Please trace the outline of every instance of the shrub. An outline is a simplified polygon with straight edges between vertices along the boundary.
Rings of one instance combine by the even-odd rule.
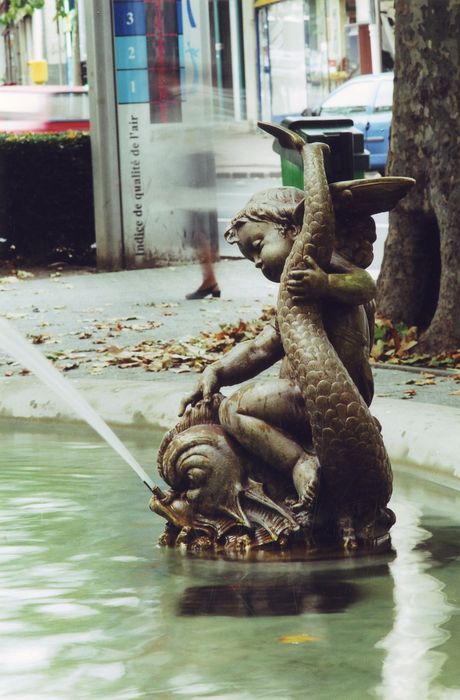
[[[79,263],[89,263],[94,256],[91,246],[95,241],[91,156],[89,134],[69,131],[55,134],[0,134],[0,237],[7,240],[2,246],[3,257],[19,258],[29,263],[40,264],[58,260]]]

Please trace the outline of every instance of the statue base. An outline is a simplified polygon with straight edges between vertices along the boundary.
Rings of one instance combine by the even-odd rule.
[[[255,560],[274,560],[293,561],[368,555],[391,552],[391,540],[389,529],[396,519],[390,509],[385,508],[378,523],[374,521],[370,529],[368,525],[365,532],[355,529],[352,536],[344,532],[337,532],[333,521],[327,522],[319,517],[312,526],[292,528],[290,523],[278,532],[270,531],[254,521],[249,521],[249,527],[238,525],[231,521],[220,523],[223,532],[219,535],[217,528],[203,524],[202,528],[178,524],[177,513],[173,513],[178,504],[168,503],[168,496],[162,493],[163,499],[154,494],[150,503],[150,509],[168,520],[164,531],[159,540],[160,546],[178,549],[211,559],[217,558]],[[298,514],[291,511],[293,521]],[[245,509],[246,517],[250,509]],[[285,506],[288,513],[289,507]]]
[[[219,423],[219,407],[223,397],[215,394],[209,402],[201,401],[180,420],[164,437],[158,453],[159,473],[171,488],[166,492],[155,486],[149,508],[167,521],[160,545],[215,557],[246,558],[254,552],[269,552],[270,556],[284,559],[287,552],[295,552],[298,557],[311,559],[337,552],[349,554],[388,551],[391,547],[389,531],[395,520],[394,514],[387,506],[374,502],[341,503],[340,494],[333,493],[321,479],[313,499],[302,501],[295,488],[291,475],[279,472],[245,450]]]

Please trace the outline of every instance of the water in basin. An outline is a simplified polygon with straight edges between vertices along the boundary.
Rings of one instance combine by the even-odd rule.
[[[201,560],[155,546],[164,523],[148,510],[149,493],[128,467],[88,428],[62,425],[31,428],[5,421],[0,426],[0,698],[27,700],[53,700],[161,698],[208,698],[249,700],[253,698],[358,700],[368,697],[392,699],[460,698],[460,620],[459,616],[460,576],[460,492],[425,481],[414,473],[398,470],[393,503],[399,521],[392,531],[397,556],[370,556],[354,559],[316,562],[257,563]],[[127,430],[120,435],[141,464],[153,466],[161,434]]]

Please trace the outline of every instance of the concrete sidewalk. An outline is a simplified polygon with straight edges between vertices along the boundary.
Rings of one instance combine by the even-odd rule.
[[[174,423],[180,399],[196,380],[196,373],[176,369],[151,373],[128,362],[122,368],[105,364],[112,354],[123,353],[133,355],[135,346],[152,339],[185,340],[199,336],[202,331],[211,333],[218,330],[221,324],[256,320],[266,305],[276,304],[277,285],[269,282],[247,260],[226,260],[217,264],[216,271],[222,290],[222,297],[199,301],[186,301],[185,294],[197,287],[201,279],[199,266],[193,265],[148,270],[99,273],[81,270],[37,271],[34,277],[3,279],[0,283],[0,316],[7,318],[13,326],[36,343],[35,347],[47,355],[53,356],[69,380],[74,383],[107,421],[116,424],[170,427]],[[460,397],[458,393],[459,385],[451,375],[435,375],[434,384],[425,382],[422,373],[375,368],[376,396],[371,409],[383,424],[384,435],[391,457],[434,469],[441,465],[448,475],[460,475],[459,454]],[[73,412],[30,374],[24,375],[21,366],[8,356],[0,353],[0,416],[24,419],[74,420]],[[267,374],[275,376],[278,370],[274,366]]]

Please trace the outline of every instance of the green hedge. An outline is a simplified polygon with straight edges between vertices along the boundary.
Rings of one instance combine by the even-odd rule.
[[[91,156],[89,134],[67,132],[55,134],[0,134],[0,237],[7,241],[1,244],[0,257],[8,257],[39,264],[57,261],[88,263],[94,260],[94,250],[90,247],[95,241]]]

